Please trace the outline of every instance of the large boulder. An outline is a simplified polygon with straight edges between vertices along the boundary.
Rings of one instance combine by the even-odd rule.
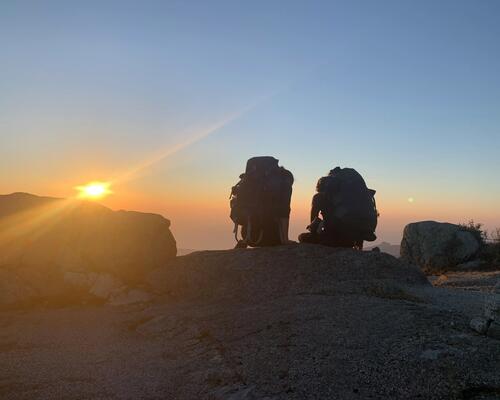
[[[95,280],[100,281],[104,279],[120,281],[121,285],[139,284],[148,272],[163,265],[176,256],[176,242],[169,228],[171,222],[159,215],[128,211],[113,211],[97,203],[70,199],[60,199],[35,196],[23,193],[0,196],[0,275],[4,276],[2,283],[5,293],[3,303],[13,303],[27,299],[27,294],[38,298],[64,297],[78,292],[84,285],[76,283],[75,277],[82,276],[80,282],[94,282],[86,286],[91,289],[95,284]],[[80,273],[72,276],[67,273]]]
[[[443,223],[432,221],[423,221],[409,224],[405,227],[401,244],[401,257],[404,261],[415,264],[421,267],[424,272],[430,274],[435,274],[454,269],[459,265],[474,258],[480,250],[481,244],[474,235],[458,225],[449,223]]]

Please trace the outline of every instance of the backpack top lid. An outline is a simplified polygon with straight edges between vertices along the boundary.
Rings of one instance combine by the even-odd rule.
[[[350,185],[356,186],[360,188],[367,188],[365,181],[362,177],[355,169],[351,168],[343,168],[337,167],[329,171],[328,177],[335,179],[335,180],[344,182]]]
[[[256,174],[264,173],[271,170],[278,168],[279,160],[271,156],[261,156],[257,157],[250,158],[247,162],[246,167],[246,174],[258,173]]]

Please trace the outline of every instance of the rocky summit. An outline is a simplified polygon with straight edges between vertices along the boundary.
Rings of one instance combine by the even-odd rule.
[[[0,371],[0,397],[7,399],[91,398],[96,399],[492,399],[500,397],[500,341],[478,333],[469,327],[470,318],[483,312],[486,293],[433,287],[419,268],[382,253],[335,249],[313,245],[291,245],[277,248],[198,252],[174,259],[146,274],[140,288],[151,297],[139,303],[120,305],[77,305],[58,307],[36,307],[0,312]]]

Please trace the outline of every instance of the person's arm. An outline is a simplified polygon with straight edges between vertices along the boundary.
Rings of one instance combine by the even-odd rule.
[[[321,200],[321,195],[322,194],[318,193],[313,196],[311,209],[310,220],[311,223],[317,218],[321,210],[320,206]]]

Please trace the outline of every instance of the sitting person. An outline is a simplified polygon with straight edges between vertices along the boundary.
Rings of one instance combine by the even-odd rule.
[[[378,214],[375,205],[374,195],[375,191],[368,189],[362,177],[355,170],[348,168],[342,169],[338,167],[330,171],[329,175],[319,179],[316,188],[317,192],[313,197],[310,218],[311,223],[307,228],[309,232],[299,234],[299,243],[316,243],[336,247],[351,247],[362,249],[364,240],[372,241],[376,239],[374,232],[376,226]]]

